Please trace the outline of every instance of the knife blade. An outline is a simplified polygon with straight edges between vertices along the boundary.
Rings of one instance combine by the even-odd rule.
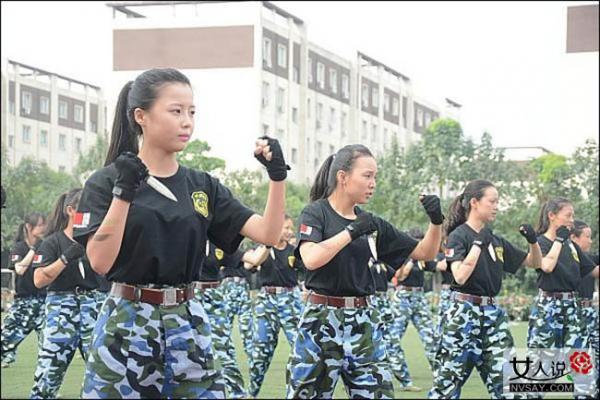
[[[162,195],[167,198],[175,202],[177,202],[178,201],[174,194],[162,183],[157,179],[154,177],[150,175],[146,178],[146,183]]]

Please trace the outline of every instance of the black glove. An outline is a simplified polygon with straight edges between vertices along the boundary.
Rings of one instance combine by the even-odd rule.
[[[75,261],[82,257],[85,253],[85,249],[82,245],[77,242],[73,242],[63,253],[60,257],[60,259],[66,266],[71,262]]]
[[[565,226],[560,226],[556,231],[556,238],[555,240],[561,243],[561,244],[568,239],[569,239],[570,235],[570,229]]]
[[[354,240],[359,237],[363,235],[372,233],[377,230],[377,226],[375,222],[371,213],[364,211],[358,215],[354,222],[350,223],[345,229],[349,232],[352,240]]]
[[[492,241],[492,234],[491,230],[486,227],[484,227],[478,234],[476,238],[473,242],[473,245],[476,245],[483,249],[487,248]]]
[[[537,243],[537,236],[535,231],[531,225],[529,224],[521,224],[519,228],[519,232],[522,236],[526,238],[526,239],[529,244],[533,244]]]
[[[436,195],[423,195],[420,197],[420,201],[429,217],[431,222],[435,225],[439,225],[443,223],[444,217],[442,213],[440,201],[439,197]]]
[[[148,177],[148,170],[139,157],[131,152],[124,152],[113,162],[118,172],[113,189],[113,195],[125,201],[129,202],[133,201],[136,192],[141,182]]]
[[[285,162],[281,147],[277,139],[274,139],[267,136],[263,136],[258,139],[267,140],[272,154],[271,162],[267,160],[262,153],[253,155],[258,159],[258,161],[266,167],[270,179],[274,181],[281,181],[287,178],[287,171],[291,169]]]

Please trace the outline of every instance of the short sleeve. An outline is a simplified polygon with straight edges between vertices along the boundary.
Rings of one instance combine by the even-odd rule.
[[[215,178],[211,178],[212,182],[215,186],[213,204],[213,217],[208,230],[208,237],[210,241],[227,253],[234,253],[238,248],[243,238],[240,232],[247,221],[254,213],[233,196],[230,190],[221,184],[219,180]]]
[[[379,260],[383,261],[395,270],[404,264],[419,242],[407,234],[399,231],[388,222],[376,216],[375,221],[378,227],[377,242],[377,255]]]
[[[60,257],[58,245],[53,237],[50,237],[43,241],[35,254],[33,259],[32,266],[33,268],[44,267],[49,265],[55,261]]]
[[[503,263],[504,267],[503,268],[505,272],[511,273],[515,273],[523,263],[528,253],[521,250],[515,247],[508,241],[503,238],[500,238],[504,250],[503,251],[504,262]]]
[[[577,244],[573,243],[575,246],[580,260],[581,272],[581,277],[585,277],[598,265],[587,253],[583,252]]]
[[[97,231],[105,217],[113,198],[112,191],[116,174],[116,169],[111,165],[97,171],[91,175],[85,183],[74,222],[74,230],[73,235],[74,239],[84,246],[86,246],[88,238],[91,234]]]
[[[15,264],[21,261],[26,256],[29,251],[29,247],[23,242],[17,242],[10,251],[10,262],[8,265],[8,269],[15,270]]]
[[[318,203],[312,203],[304,208],[299,218],[298,239],[298,244],[294,252],[297,259],[301,259],[300,251],[299,250],[302,243],[306,241],[317,243],[323,241],[324,223],[323,212],[318,208]]]
[[[451,264],[456,261],[463,261],[468,253],[468,249],[466,244],[465,239],[460,233],[461,232],[456,230],[451,232],[448,238],[445,254],[448,266],[450,269]]]

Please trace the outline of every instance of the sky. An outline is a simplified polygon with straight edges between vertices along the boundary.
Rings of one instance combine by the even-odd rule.
[[[349,60],[354,60],[358,50],[410,77],[414,89],[422,97],[443,107],[446,96],[462,105],[460,121],[466,135],[478,140],[484,131],[491,133],[495,146],[540,146],[567,156],[588,137],[597,139],[599,130],[599,52],[566,53],[566,25],[567,5],[597,4],[589,1],[569,2],[333,2],[272,1],[278,6],[304,20],[310,41]],[[3,69],[7,58],[101,86],[107,87],[111,78],[111,9],[102,2],[3,2],[1,6],[1,53]]]

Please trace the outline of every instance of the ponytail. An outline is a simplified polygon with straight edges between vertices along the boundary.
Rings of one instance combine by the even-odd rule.
[[[550,225],[550,221],[548,215],[551,211],[553,214],[557,214],[564,206],[571,205],[571,201],[563,197],[555,197],[545,202],[542,207],[540,212],[537,230],[537,232],[539,235],[543,234],[548,231]]]
[[[479,201],[484,195],[485,190],[489,187],[494,187],[493,183],[487,180],[477,179],[468,183],[463,192],[453,200],[449,207],[448,216],[444,227],[445,235],[447,236],[455,229],[462,224],[466,222],[470,211],[470,200],[474,198]]]
[[[313,202],[330,196],[336,188],[337,184],[337,172],[341,170],[347,172],[351,171],[355,160],[360,157],[374,157],[369,149],[364,145],[357,144],[353,145],[347,145],[342,148],[335,154],[328,157],[324,162],[318,172],[310,192],[310,201]]]
[[[134,114],[135,109],[149,110],[157,99],[159,90],[167,83],[179,83],[187,85],[191,87],[191,83],[187,77],[176,69],[168,68],[162,69],[154,69],[148,70],[139,75],[134,81],[130,81],[126,83],[119,94],[114,117],[109,148],[105,162],[105,166],[109,165],[121,154],[126,151],[138,153],[139,147],[139,138],[143,133],[140,125],[135,121]]]
[[[60,195],[57,201],[49,220],[46,236],[48,236],[56,232],[64,230],[68,225],[69,221],[69,217],[67,213],[67,207],[70,206],[76,210],[81,196],[82,188],[76,188]]]

